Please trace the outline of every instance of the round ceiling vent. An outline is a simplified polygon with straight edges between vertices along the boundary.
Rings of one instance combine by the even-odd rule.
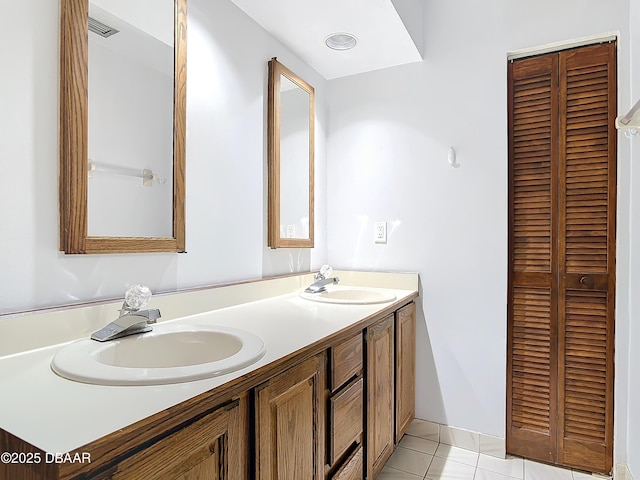
[[[354,35],[347,33],[335,33],[328,36],[325,40],[325,44],[330,48],[336,50],[347,50],[355,47],[357,43],[357,39]]]

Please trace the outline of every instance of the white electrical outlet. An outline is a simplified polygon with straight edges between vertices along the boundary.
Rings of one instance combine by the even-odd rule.
[[[290,224],[286,226],[286,238],[295,238],[296,236],[296,225],[294,224]]]
[[[375,222],[374,227],[374,237],[375,243],[382,244],[387,244],[387,222]]]

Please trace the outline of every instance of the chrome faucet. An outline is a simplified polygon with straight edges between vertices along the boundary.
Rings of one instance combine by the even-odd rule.
[[[310,293],[320,293],[326,291],[326,285],[332,284],[336,284],[340,281],[338,277],[328,277],[333,273],[332,268],[328,265],[323,265],[318,273],[314,276],[314,282],[310,286],[305,289],[305,292]]]
[[[145,285],[134,285],[127,290],[123,304],[118,318],[101,329],[95,332],[91,335],[91,339],[102,342],[119,338],[130,335],[147,332],[152,330],[150,324],[154,324],[161,315],[159,309],[154,309],[140,310],[140,308],[146,304],[151,296],[151,291]]]

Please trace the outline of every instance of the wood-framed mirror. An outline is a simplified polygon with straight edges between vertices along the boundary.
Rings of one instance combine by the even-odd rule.
[[[272,248],[310,248],[314,246],[314,130],[315,108],[314,90],[312,86],[282,64],[275,57],[269,61],[268,104],[268,246]]]
[[[158,0],[61,0],[60,127],[60,169],[59,176],[60,226],[60,249],[68,254],[166,252],[185,252],[185,165],[187,0],[162,0],[165,4],[160,8]],[[156,124],[141,115],[147,104],[166,113]],[[111,62],[106,66],[95,66],[97,51],[105,51]],[[117,43],[124,39],[141,38],[142,44],[117,48]],[[103,72],[112,73],[107,87],[94,84],[93,77],[104,77]],[[97,42],[108,42],[109,38],[118,39],[99,48],[92,43],[97,32],[101,37]],[[135,111],[118,111],[116,104],[134,105]],[[162,101],[148,95],[146,91],[163,91]],[[144,58],[144,65],[137,65],[134,53]],[[129,66],[120,70],[113,68],[115,61]],[[137,138],[151,140],[146,144],[134,144]],[[126,52],[126,59],[114,58],[120,52]],[[115,35],[105,32],[105,26],[115,30]],[[163,161],[152,167],[146,164]],[[112,21],[120,26],[116,27],[108,25]],[[135,73],[138,84],[131,81]],[[122,85],[127,91],[115,90]],[[161,116],[153,109],[153,115]]]

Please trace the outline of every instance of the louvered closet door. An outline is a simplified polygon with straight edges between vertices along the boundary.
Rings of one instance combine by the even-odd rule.
[[[579,48],[511,63],[509,67],[509,101],[510,255],[509,284],[507,449],[511,453],[548,462],[599,472],[609,472],[612,466],[613,396],[613,315],[615,276],[615,128],[615,44]]]
[[[555,206],[557,202],[557,173],[552,166],[557,155],[558,107],[557,56],[546,56],[509,65],[510,81],[510,216],[510,275],[508,383],[509,400],[508,417],[508,450],[512,453],[549,462],[556,461],[553,455],[556,445],[556,413],[557,395],[553,386],[556,382],[557,358],[553,340],[556,336],[557,312],[557,250],[553,238],[557,235]]]
[[[606,44],[564,52],[560,57],[560,129],[567,133],[561,137],[560,160],[559,164],[562,187],[560,196],[559,303],[558,349],[560,406],[559,411],[559,461],[563,464],[600,472],[609,472],[612,466],[613,424],[613,385],[615,249],[616,139],[615,127],[616,79],[615,44]]]

